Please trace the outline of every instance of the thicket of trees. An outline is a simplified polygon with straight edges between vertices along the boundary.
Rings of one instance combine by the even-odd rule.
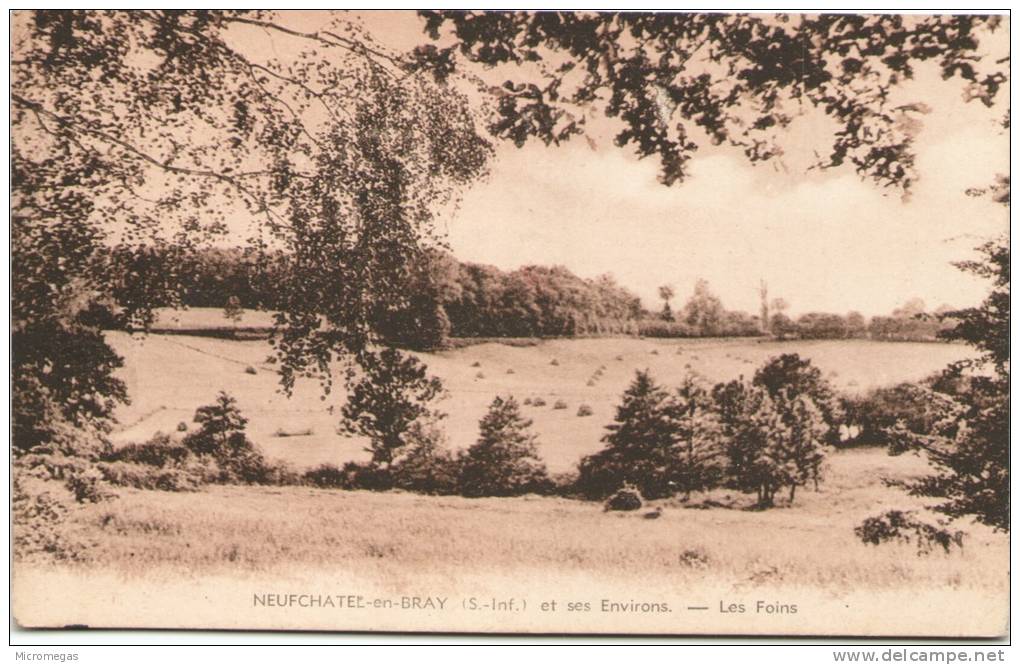
[[[833,393],[810,363],[794,355],[780,355],[760,367],[753,382],[733,381],[708,387],[689,377],[673,394],[657,384],[647,372],[639,372],[625,393],[604,439],[605,449],[581,460],[577,488],[589,498],[607,498],[623,486],[634,486],[646,498],[659,498],[724,486],[756,494],[759,507],[773,506],[777,492],[786,487],[793,502],[797,487],[820,482],[825,453],[838,422],[827,420],[825,408],[818,403],[831,401]]]

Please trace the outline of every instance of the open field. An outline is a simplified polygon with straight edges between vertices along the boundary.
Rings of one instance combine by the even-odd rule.
[[[968,535],[962,550],[919,557],[913,544],[863,545],[852,531],[862,520],[885,511],[926,506],[884,482],[919,477],[928,471],[926,460],[912,455],[890,457],[878,449],[852,449],[831,453],[821,489],[799,491],[796,503],[765,511],[750,510],[753,497],[717,490],[684,503],[676,499],[652,502],[637,513],[605,513],[599,503],[536,496],[476,499],[290,487],[211,486],[190,494],[119,489],[119,500],[79,507],[67,526],[69,533],[94,544],[84,562],[71,565],[21,564],[14,578],[17,618],[24,625],[161,626],[168,627],[435,630],[555,632],[585,628],[594,632],[863,634],[870,635],[1000,635],[1005,629],[1008,606],[1008,538],[978,525],[960,523]],[[712,382],[750,374],[769,357],[789,351],[809,357],[839,389],[853,392],[924,376],[971,352],[960,345],[857,342],[776,342],[752,340],[647,340],[623,338],[544,341],[530,347],[487,343],[422,356],[451,393],[443,403],[452,447],[470,446],[477,434],[477,422],[495,394],[546,399],[545,407],[526,407],[551,471],[570,471],[581,457],[601,448],[600,437],[635,369],[649,368],[663,384],[672,385],[693,370]],[[119,442],[143,440],[158,430],[172,432],[221,389],[234,394],[250,422],[250,436],[271,456],[299,467],[364,458],[363,441],[335,433],[342,393],[323,401],[316,381],[300,379],[291,400],[280,394],[267,343],[175,335],[137,337],[111,332],[107,338],[127,362],[121,372],[134,402],[120,410]],[[257,594],[353,595],[372,602],[399,602],[408,597],[442,597],[449,606],[440,611],[257,607]],[[603,602],[655,606],[655,611],[603,611]],[[511,600],[515,609],[472,609],[469,603]],[[569,602],[589,603],[584,617],[565,613]],[[797,608],[797,613],[758,611],[759,604]],[[582,402],[593,407],[591,418],[575,415]],[[550,613],[536,609],[549,600],[560,604]],[[749,613],[736,616],[722,608],[741,606]],[[82,599],[72,611],[60,598]],[[551,408],[558,398],[568,402],[568,409]],[[587,385],[600,366],[604,375]]]
[[[667,603],[676,608],[669,616],[595,616],[602,629],[683,632],[685,605],[711,606],[712,613],[697,616],[698,628],[730,632],[766,632],[782,629],[800,632],[899,634],[999,633],[1003,629],[1008,595],[1008,539],[972,525],[963,551],[918,558],[912,545],[867,546],[857,541],[851,529],[864,518],[890,508],[921,505],[882,483],[882,478],[905,479],[924,472],[924,461],[912,456],[892,458],[877,450],[850,450],[832,455],[828,478],[819,491],[800,492],[795,505],[762,512],[744,510],[747,498],[731,495],[735,507],[694,510],[675,500],[651,503],[664,509],[659,519],[645,519],[642,513],[604,513],[599,504],[553,498],[473,499],[299,488],[213,487],[194,494],[121,490],[122,499],[81,509],[74,521],[82,536],[98,541],[90,563],[65,569],[20,567],[14,583],[30,585],[36,593],[18,614],[24,623],[45,609],[46,593],[76,593],[95,600],[96,614],[90,614],[88,600],[79,614],[99,626],[109,622],[111,597],[138,626],[168,615],[173,604],[193,606],[174,615],[207,627],[283,620],[304,627],[355,627],[370,614],[285,611],[252,613],[252,593],[355,593],[382,596],[437,594],[458,598],[507,595],[532,602],[548,599],[600,602],[603,597]],[[732,619],[716,612],[720,600],[753,604],[760,600],[800,605],[799,616]],[[519,616],[480,615],[464,619],[481,630],[541,629],[532,612]],[[416,625],[428,627],[428,617],[408,616]],[[204,614],[206,603],[219,614]]]
[[[675,386],[687,372],[697,372],[712,382],[750,375],[769,357],[793,351],[811,359],[837,388],[852,392],[922,377],[973,353],[969,347],[945,344],[871,342],[866,340],[776,342],[752,339],[659,340],[627,338],[547,340],[531,347],[488,343],[431,354],[420,354],[433,372],[442,379],[450,395],[439,406],[450,415],[445,424],[452,448],[471,446],[477,435],[477,424],[494,396],[512,394],[520,401],[541,396],[546,406],[524,408],[538,434],[540,452],[553,473],[572,470],[581,457],[601,449],[600,440],[622,393],[638,369],[649,368],[661,383]],[[287,461],[299,468],[366,458],[360,438],[338,435],[339,411],[329,412],[343,403],[342,385],[324,401],[316,380],[300,379],[290,400],[278,392],[278,376],[273,366],[265,362],[270,350],[266,341],[238,341],[179,335],[130,336],[123,333],[108,333],[108,340],[127,362],[119,375],[127,382],[132,404],[118,409],[119,427],[113,439],[120,443],[145,440],[157,431],[174,432],[179,422],[189,423],[197,406],[210,403],[220,389],[233,394],[249,421],[250,436],[270,457]],[[590,405],[594,415],[577,417],[580,404]],[[599,367],[605,367],[604,374],[587,385]],[[567,403],[567,409],[552,409],[558,399]],[[302,433],[298,436],[280,437],[277,433]]]

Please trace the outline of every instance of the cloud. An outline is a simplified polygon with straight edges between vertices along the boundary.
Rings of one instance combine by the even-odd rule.
[[[600,147],[597,151],[581,140],[557,148],[530,144],[521,149],[500,145],[490,180],[468,192],[459,213],[449,221],[450,242],[458,257],[511,269],[529,263],[562,264],[585,277],[610,271],[652,305],[658,284],[672,283],[684,299],[698,277],[706,278],[728,306],[756,312],[758,278],[767,279],[772,294],[786,298],[795,312],[859,310],[867,314],[887,313],[910,297],[922,297],[933,307],[944,302],[964,306],[981,300],[987,286],[956,270],[950,262],[966,257],[979,240],[1008,227],[1008,214],[1000,206],[964,195],[965,188],[989,183],[996,172],[1008,171],[1008,141],[988,125],[928,115],[918,140],[918,165],[923,176],[908,202],[845,169],[819,174],[787,173],[768,165],[752,167],[738,154],[717,151],[692,160],[691,179],[670,189],[656,182],[657,164],[651,160],[637,160],[618,148]]]

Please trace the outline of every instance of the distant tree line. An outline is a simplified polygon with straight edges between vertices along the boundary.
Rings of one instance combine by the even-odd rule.
[[[627,334],[659,338],[771,336],[781,339],[849,339],[866,338],[888,341],[934,341],[956,325],[947,305],[928,313],[922,300],[914,298],[888,315],[867,319],[857,311],[845,315],[812,311],[793,319],[783,311],[789,306],[780,298],[763,304],[760,315],[726,309],[705,280],[698,280],[688,301],[674,309],[671,304],[676,292],[667,284],[658,289],[665,306],[658,313],[643,308],[639,296],[622,286],[609,273],[589,280],[578,276],[563,266],[525,266],[510,272],[492,266],[460,261],[447,252],[429,251],[422,262],[406,267],[399,276],[401,297],[374,306],[377,332],[385,342],[406,348],[425,349],[442,347],[450,337],[565,337]],[[286,309],[280,286],[293,269],[284,253],[254,253],[238,248],[206,248],[189,252],[154,250],[117,263],[118,252],[111,253],[119,275],[117,295],[129,302],[149,295],[133,293],[134,284],[148,284],[157,273],[180,294],[180,302],[158,302],[157,305],[220,308],[235,313],[242,309]]]

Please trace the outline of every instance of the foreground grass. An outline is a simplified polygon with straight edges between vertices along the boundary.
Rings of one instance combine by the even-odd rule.
[[[971,525],[964,550],[918,557],[912,545],[865,546],[851,532],[862,519],[890,508],[921,506],[881,480],[913,477],[925,471],[925,462],[913,457],[889,458],[880,451],[857,450],[832,455],[827,480],[819,491],[799,491],[796,504],[762,512],[747,510],[748,497],[720,492],[690,502],[661,501],[632,514],[605,513],[597,503],[542,497],[482,499],[325,490],[300,487],[212,487],[192,494],[123,490],[119,499],[82,508],[68,527],[70,535],[93,541],[88,560],[77,564],[16,564],[12,588],[16,618],[28,626],[190,627],[390,630],[904,635],[983,636],[1001,634],[1008,614],[1008,538]],[[450,598],[450,608],[437,613],[254,607],[253,593],[359,594],[371,599],[433,594]],[[751,609],[762,601],[798,605],[798,614],[737,616],[719,611],[720,603],[740,603]],[[528,600],[529,612],[472,611],[463,605],[467,597]],[[606,599],[670,604],[669,613],[606,613],[598,610]],[[589,602],[594,611],[580,615],[563,612],[568,601]],[[536,611],[542,600],[560,601],[558,614]],[[693,509],[707,498],[730,507]],[[709,607],[710,612],[685,611],[688,604]],[[662,509],[657,520],[644,517],[654,506]]]
[[[115,570],[127,577],[167,574],[283,573],[340,566],[366,572],[380,580],[402,580],[425,569],[453,584],[463,573],[493,570],[584,571],[598,577],[625,580],[653,579],[681,584],[709,577],[734,588],[777,583],[833,589],[907,587],[1004,587],[1007,577],[1008,540],[972,526],[963,552],[918,557],[912,545],[865,546],[854,537],[853,529],[862,519],[890,508],[918,504],[882,484],[882,478],[905,478],[924,472],[923,463],[914,457],[890,458],[879,451],[846,451],[833,456],[828,480],[818,492],[802,491],[794,505],[763,512],[747,510],[748,497],[716,492],[712,500],[731,504],[732,508],[695,509],[676,500],[653,503],[663,509],[659,519],[647,519],[643,513],[605,513],[597,503],[540,497],[471,500],[458,497],[431,497],[402,493],[350,492],[307,488],[215,487],[194,494],[124,490],[119,500],[89,507],[76,516],[75,528],[97,541],[87,566]]]

